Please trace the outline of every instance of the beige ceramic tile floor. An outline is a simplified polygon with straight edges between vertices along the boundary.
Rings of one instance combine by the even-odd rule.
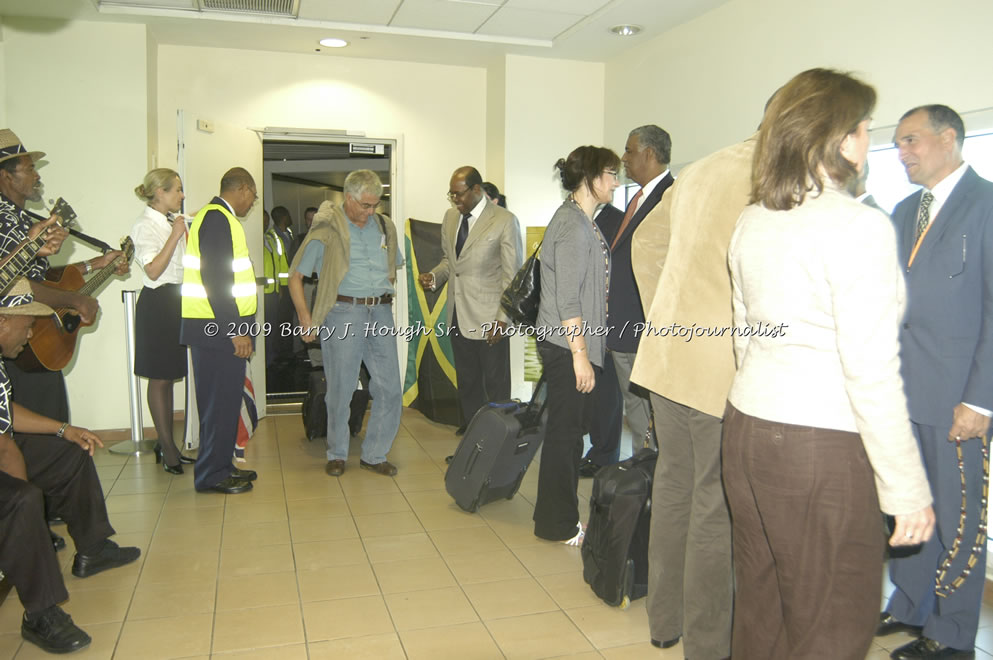
[[[477,514],[462,513],[443,490],[444,459],[456,446],[452,428],[430,422],[416,411],[404,410],[401,429],[389,458],[400,467],[396,478],[386,478],[357,468],[360,439],[353,439],[348,468],[339,480],[324,475],[324,441],[306,442],[299,415],[264,418],[248,450],[249,464],[260,476],[252,493],[230,496],[194,493],[191,470],[179,477],[168,475],[148,457],[134,458],[101,451],[95,456],[119,544],[140,546],[144,554],[135,564],[81,581],[71,576],[72,545],[60,553],[71,598],[65,607],[93,638],[92,646],[72,658],[147,660],[174,658],[258,659],[445,660],[570,658],[619,660],[683,658],[682,644],[661,652],[650,645],[644,598],[625,611],[603,605],[583,582],[580,550],[536,539],[530,531],[537,471],[532,468],[516,498],[487,505]],[[13,594],[0,609],[0,660],[49,657],[19,638],[20,605]],[[993,651],[993,609],[985,608],[977,647]],[[909,638],[897,635],[880,640],[868,657],[881,660]],[[581,511],[585,520],[591,481],[580,484]],[[121,437],[105,433],[108,446]]]

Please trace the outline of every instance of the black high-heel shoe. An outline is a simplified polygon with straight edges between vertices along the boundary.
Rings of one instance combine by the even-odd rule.
[[[182,467],[183,457],[180,457],[180,463],[174,466],[171,466],[165,463],[163,457],[161,449],[158,445],[153,447],[153,451],[156,458],[156,464],[162,463],[164,471],[171,474],[178,475],[184,474],[184,471]]]

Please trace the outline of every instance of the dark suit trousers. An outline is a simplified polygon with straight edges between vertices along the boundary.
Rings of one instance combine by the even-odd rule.
[[[583,446],[583,435],[587,432],[594,403],[592,394],[583,394],[577,391],[571,351],[546,341],[539,341],[537,345],[548,389],[546,409],[548,417],[545,436],[541,449],[537,494],[533,518],[535,535],[546,540],[566,540],[576,536],[579,517],[577,489],[578,485],[578,472]],[[594,366],[595,377],[600,378],[601,368]]]
[[[464,338],[459,331],[450,334],[457,377],[459,401],[465,424],[469,423],[476,412],[489,402],[509,400],[511,394],[509,341],[506,337],[491,347],[485,340]]]
[[[592,395],[595,401],[596,414],[592,416],[590,427],[591,448],[585,457],[599,466],[614,464],[619,461],[620,444],[623,416],[623,399],[616,373],[614,362],[608,351],[604,359],[604,367],[602,373],[598,375]],[[638,439],[634,437],[633,441],[636,445]]]
[[[197,490],[207,489],[230,477],[245,380],[245,359],[236,357],[230,345],[227,351],[216,350],[199,346],[191,346],[198,410],[200,417],[200,448],[194,468],[194,485]]]
[[[934,499],[936,526],[934,535],[917,553],[903,557],[889,559],[890,577],[895,587],[886,609],[900,621],[924,627],[924,635],[956,649],[972,649],[975,642],[986,572],[986,544],[982,543],[982,551],[965,582],[948,597],[937,597],[935,593],[935,571],[950,551],[956,535],[961,513],[961,479],[955,444],[947,440],[949,428],[939,428],[913,423],[912,428],[918,441]],[[963,572],[976,537],[982,488],[982,460],[980,440],[974,438],[962,443],[966,483],[967,514],[964,535],[957,555],[947,572],[943,584],[948,584]]]
[[[15,587],[26,611],[34,613],[66,600],[68,596],[62,577],[56,554],[53,550],[46,522],[44,499],[41,490],[27,482],[0,471],[0,568]]]

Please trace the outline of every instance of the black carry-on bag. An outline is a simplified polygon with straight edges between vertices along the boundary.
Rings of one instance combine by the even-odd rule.
[[[312,440],[319,437],[326,437],[328,419],[326,401],[327,384],[323,368],[318,368],[311,371],[309,377],[309,386],[302,405],[302,413],[307,439]],[[369,382],[370,378],[364,364],[360,367],[359,388],[354,391],[350,402],[348,426],[351,436],[357,435],[361,428],[371,397],[369,393]]]
[[[302,413],[307,439],[312,440],[319,437],[325,437],[327,433],[327,418],[326,395],[327,387],[323,368],[316,368],[309,373],[309,386],[302,405]]]
[[[594,477],[590,502],[590,516],[581,551],[583,562],[583,576],[596,595],[608,604],[626,609],[631,602],[647,594],[649,532],[650,528],[652,482],[657,460],[657,452],[651,449],[641,449],[630,458],[618,463],[601,468]]]
[[[511,499],[518,490],[528,468],[543,440],[545,428],[545,397],[547,388],[542,377],[538,383],[531,401],[525,404],[515,400],[487,404],[475,414],[454,454],[445,476],[446,489],[459,507],[468,512],[475,512],[483,505],[498,499]]]

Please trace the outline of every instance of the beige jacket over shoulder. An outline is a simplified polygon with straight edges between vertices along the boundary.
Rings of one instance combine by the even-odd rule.
[[[716,417],[723,417],[728,391],[735,373],[732,339],[729,329],[722,335],[685,337],[673,336],[673,324],[687,328],[728,328],[732,323],[731,283],[727,265],[727,248],[738,217],[748,203],[752,158],[755,146],[754,136],[747,141],[727,147],[687,166],[633,235],[632,265],[650,328],[642,336],[630,380],[666,398]]]
[[[290,268],[291,273],[297,270],[309,243],[316,240],[324,244],[323,260],[312,315],[314,322],[318,324],[322,323],[336,302],[338,288],[349,270],[350,252],[349,230],[346,223],[349,222],[340,206],[330,201],[323,201],[313,219],[311,227],[302,243],[297,250]],[[388,216],[375,214],[367,221],[379,224],[378,216],[382,218],[385,229],[388,269],[396,262],[398,247],[396,228]],[[391,282],[395,282],[395,272],[391,270],[387,275]]]

